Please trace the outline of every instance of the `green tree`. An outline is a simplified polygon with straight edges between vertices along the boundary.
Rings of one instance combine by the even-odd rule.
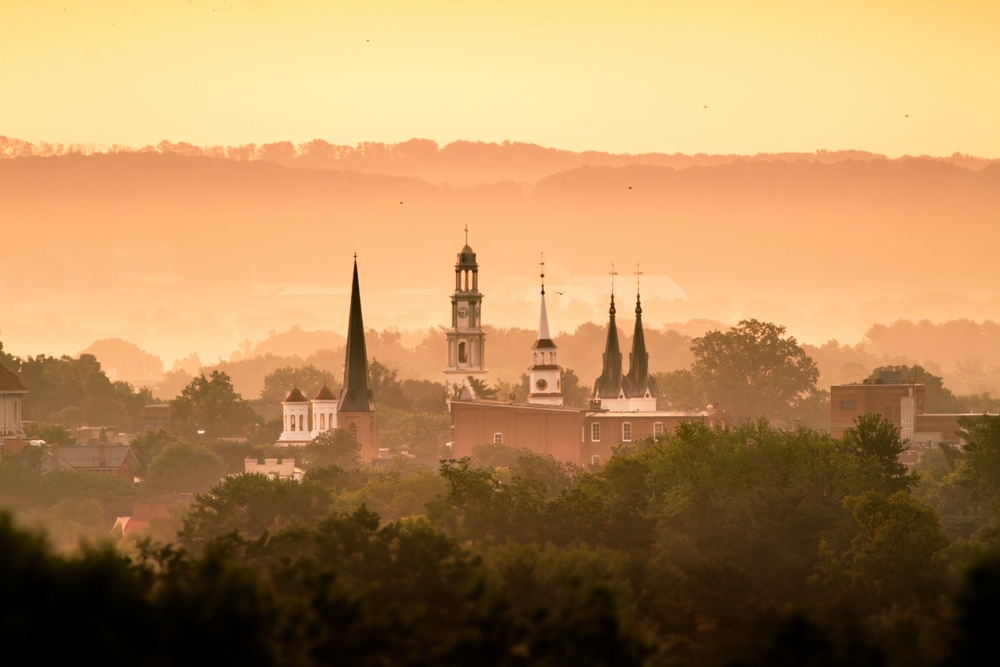
[[[187,442],[175,434],[162,428],[154,431],[150,430],[142,432],[130,440],[132,450],[139,462],[139,475],[144,477],[152,460],[165,448],[170,445]]]
[[[490,388],[484,380],[475,376],[471,375],[467,376],[467,380],[474,393],[477,398],[487,400],[496,399],[498,394],[498,390],[494,388]]]
[[[417,380],[409,379],[402,382],[403,391],[405,397],[414,411],[421,413],[447,413],[447,391],[444,384],[427,380]]]
[[[958,483],[971,491],[973,501],[988,506],[1000,501],[1000,417],[984,415],[959,418],[959,422],[966,443],[962,449],[962,456],[956,467]]]
[[[369,369],[370,385],[376,405],[405,410],[412,410],[412,404],[406,395],[402,384],[397,378],[397,370],[389,368],[377,360],[377,358],[373,358]]]
[[[695,408],[700,409],[708,404],[704,389],[690,369],[679,369],[671,372],[663,372],[655,374],[660,391],[660,395],[657,400],[657,409],[684,409]]]
[[[890,421],[884,419],[878,414],[859,415],[854,421],[855,426],[845,430],[841,441],[864,461],[869,463],[875,477],[873,489],[889,494],[899,491],[909,491],[918,481],[918,474],[909,472],[904,464],[899,461],[899,457],[906,448],[907,441],[901,440],[899,429]]]
[[[925,411],[929,413],[953,413],[959,411],[959,401],[950,390],[944,387],[943,378],[932,374],[919,365],[912,366],[904,365],[889,365],[875,368],[869,376],[869,381],[878,381],[882,372],[897,372],[901,374],[902,381],[925,385]]]
[[[306,366],[296,368],[291,366],[278,369],[265,376],[264,385],[260,396],[261,400],[271,402],[279,402],[283,400],[290,389],[298,387],[308,399],[314,397],[324,385],[328,386],[335,394],[339,391],[340,385],[331,374],[321,370],[310,364]]]
[[[432,458],[440,455],[444,444],[450,439],[451,429],[450,416],[446,413],[429,414],[425,413],[412,413],[390,409],[378,409],[376,415],[380,446],[388,448],[393,454],[399,454],[403,446],[407,446],[411,454],[419,457]]]
[[[946,563],[943,552],[949,541],[940,526],[938,516],[933,509],[903,490],[889,495],[875,491],[866,491],[860,495],[844,498],[844,504],[862,530],[851,544],[851,548],[842,556],[841,561],[853,583],[855,596],[868,599],[874,604],[883,605],[920,598],[943,590],[943,579]]]
[[[40,439],[49,444],[68,445],[75,445],[76,441],[70,432],[62,424],[51,424],[34,422],[30,422],[24,425],[25,436],[29,439]]]
[[[190,545],[203,545],[215,537],[236,530],[253,538],[259,537],[266,531],[274,532],[295,524],[310,526],[315,525],[325,516],[329,508],[329,494],[323,487],[313,483],[270,479],[260,474],[244,474],[226,478],[211,488],[210,493],[197,495],[186,515],[180,537]]]
[[[588,407],[592,392],[592,388],[585,385],[581,385],[578,377],[573,369],[567,368],[561,372],[561,391],[564,396],[564,405],[572,407],[579,407],[583,408]]]
[[[204,492],[219,481],[227,472],[227,465],[217,454],[207,447],[180,441],[166,445],[152,459],[147,467],[146,482],[154,492]]]
[[[727,332],[713,331],[693,340],[692,349],[696,359],[691,372],[711,401],[720,403],[727,412],[737,419],[758,416],[788,418],[794,415],[806,398],[819,392],[816,385],[819,375],[816,364],[797,343],[794,337],[785,337],[786,327],[750,319],[741,321]]]
[[[325,431],[316,436],[311,442],[301,449],[301,457],[303,465],[307,468],[311,468],[335,465],[344,468],[353,468],[358,466],[360,462],[361,443],[343,429],[338,428]]]
[[[167,424],[169,429],[190,440],[203,436],[208,439],[230,436],[239,436],[259,420],[252,407],[234,390],[228,374],[218,371],[213,371],[208,379],[203,374],[193,379],[180,396],[172,401]]]

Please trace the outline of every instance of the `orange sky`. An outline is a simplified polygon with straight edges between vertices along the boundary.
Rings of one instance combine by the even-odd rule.
[[[80,1],[0,0],[0,91],[0,134],[36,141],[142,145],[167,139],[207,145],[323,138],[336,144],[416,138],[500,141],[506,138],[577,150],[752,153],[766,151],[860,148],[892,155],[965,153],[1000,158],[1000,2],[344,2],[204,0]]]

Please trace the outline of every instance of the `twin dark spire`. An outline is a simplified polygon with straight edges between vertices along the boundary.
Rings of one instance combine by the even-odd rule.
[[[598,399],[639,398],[647,396],[654,397],[658,395],[658,386],[655,378],[649,374],[648,354],[646,348],[641,318],[642,312],[640,295],[637,287],[636,317],[630,357],[629,373],[623,376],[622,359],[617,332],[614,294],[612,290],[606,348],[604,353],[602,374],[595,382],[594,397]],[[612,279],[615,274],[612,268]]]
[[[361,305],[357,263],[355,257],[353,276],[348,332],[345,357],[344,380],[337,412],[373,412],[375,408],[372,392],[369,387],[369,380],[365,336]]]

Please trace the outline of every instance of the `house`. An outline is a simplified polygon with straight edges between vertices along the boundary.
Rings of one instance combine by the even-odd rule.
[[[129,445],[108,445],[100,443],[95,445],[60,446],[56,444],[49,445],[42,466],[42,472],[49,472],[55,470],[63,471],[84,472],[122,477],[134,481],[135,475],[139,468],[139,463]]]

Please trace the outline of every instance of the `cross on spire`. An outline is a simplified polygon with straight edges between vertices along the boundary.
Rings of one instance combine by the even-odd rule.
[[[540,263],[541,271],[540,275],[541,279],[541,293],[544,297],[545,292],[544,287],[544,276],[545,278],[544,267],[545,264],[544,259],[544,253],[540,253],[541,260]]]
[[[637,294],[639,293],[640,289],[640,277],[644,273],[640,271],[639,266],[639,262],[637,262],[636,265],[636,269],[635,274],[637,278]]]
[[[464,229],[465,233],[465,244],[468,245],[468,225],[466,224]]]
[[[611,277],[611,293],[613,297],[614,291],[614,276],[618,275],[616,271],[614,269],[614,261],[612,261],[612,263],[611,270],[609,274]]]

